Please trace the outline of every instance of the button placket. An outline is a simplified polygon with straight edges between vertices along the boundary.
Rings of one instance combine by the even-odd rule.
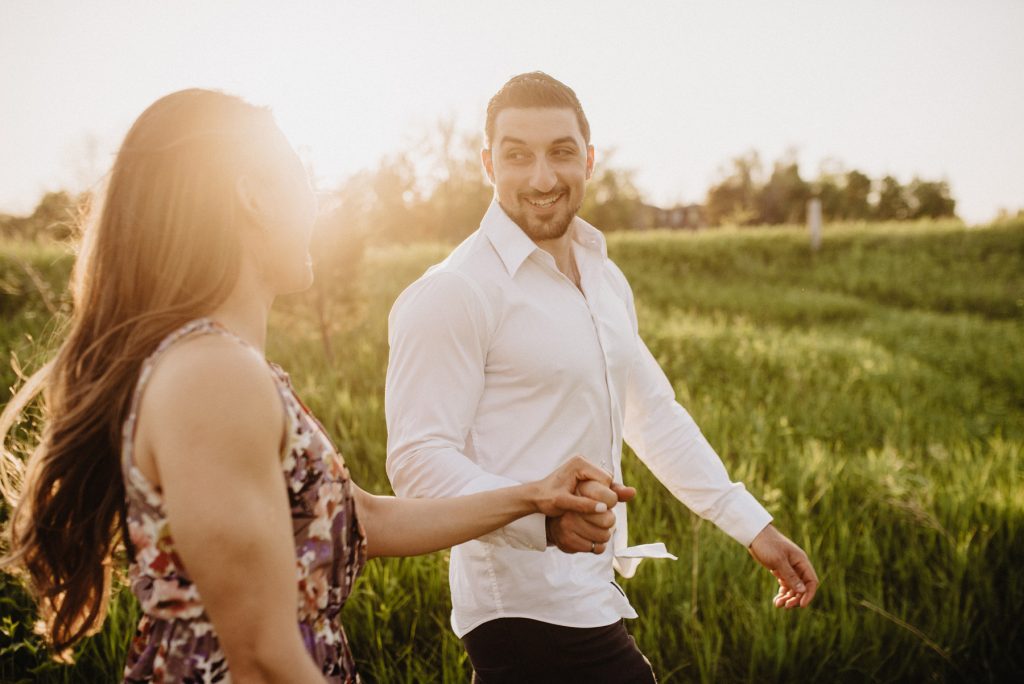
[[[599,292],[601,281],[594,282],[592,270],[586,262],[586,255],[581,250],[577,251],[574,242],[573,248],[581,280],[581,294],[591,320],[601,354],[604,372],[608,411],[609,429],[611,441],[600,465],[611,471],[615,480],[621,482],[621,474],[614,458],[616,439],[616,430],[614,417],[615,401],[612,395],[612,381],[610,373],[610,367],[606,345],[602,332],[599,318],[594,311],[594,306],[600,301]]]

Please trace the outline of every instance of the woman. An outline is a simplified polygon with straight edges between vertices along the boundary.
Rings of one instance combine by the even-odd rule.
[[[308,288],[312,280],[308,247],[316,206],[303,167],[267,111],[216,91],[186,90],[159,99],[136,120],[118,153],[98,220],[86,230],[73,278],[74,311],[68,336],[52,362],[9,403],[0,422],[4,436],[37,387],[45,388],[46,424],[20,484],[5,487],[16,500],[10,526],[12,551],[5,562],[23,567],[39,600],[54,647],[63,650],[101,626],[108,602],[113,551],[123,542],[129,554],[131,586],[144,611],[125,666],[125,681],[214,681],[301,682],[358,681],[338,614],[366,557],[427,553],[475,538],[530,513],[598,512],[634,494],[629,488],[610,488],[610,475],[576,456],[543,481],[447,500],[404,500],[367,494],[354,485],[327,435],[290,388],[287,374],[263,358],[268,312],[276,295]],[[5,455],[5,472],[20,462]]]

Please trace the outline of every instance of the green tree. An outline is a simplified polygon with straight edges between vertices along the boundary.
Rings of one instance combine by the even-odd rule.
[[[844,185],[841,194],[841,209],[839,215],[834,217],[849,220],[867,220],[871,214],[871,208],[869,198],[871,191],[871,180],[868,176],[857,170],[851,170],[846,173]]]
[[[932,218],[951,217],[955,215],[955,201],[950,195],[950,190],[947,181],[925,181],[915,177],[907,187],[909,198],[911,218]]]
[[[589,183],[580,212],[582,218],[603,230],[639,229],[650,227],[650,219],[640,192],[634,183],[634,170],[617,168],[607,163],[599,166]]]
[[[903,186],[892,175],[887,175],[879,182],[878,197],[873,216],[878,220],[906,220],[910,215],[910,207]]]
[[[709,222],[713,225],[729,224],[740,225],[751,225],[759,222],[758,195],[762,173],[760,158],[756,151],[752,150],[733,159],[730,167],[720,171],[721,179],[707,191],[706,205]]]
[[[416,202],[417,219],[420,223],[420,232],[434,239],[461,240],[476,229],[493,196],[493,189],[483,171],[480,156],[483,140],[481,134],[459,133],[452,118],[440,119],[420,144],[418,156],[425,161],[426,169],[419,182],[421,193]]]
[[[810,192],[810,187],[800,176],[798,164],[795,158],[795,152],[791,151],[782,159],[774,163],[772,175],[758,193],[759,222],[769,224],[798,223],[803,221]]]

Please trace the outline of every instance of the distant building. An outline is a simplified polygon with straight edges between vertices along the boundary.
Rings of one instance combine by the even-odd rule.
[[[678,205],[668,208],[663,208],[650,205],[643,205],[648,214],[648,225],[653,228],[683,229],[694,230],[708,226],[707,216],[704,207],[699,204],[690,204],[686,205]]]

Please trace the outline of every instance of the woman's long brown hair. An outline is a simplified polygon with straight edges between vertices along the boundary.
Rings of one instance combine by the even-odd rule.
[[[12,507],[4,565],[23,572],[47,626],[47,635],[55,649],[61,652],[103,625],[109,599],[113,553],[120,543],[127,545],[125,489],[121,473],[122,431],[142,362],[168,333],[192,318],[206,314],[226,299],[239,277],[244,220],[234,192],[238,177],[259,163],[261,143],[275,127],[269,111],[220,92],[194,89],[173,93],[152,104],[132,125],[112,166],[103,200],[85,229],[71,284],[73,309],[67,335],[53,359],[18,391],[0,415],[0,435],[5,438],[37,391],[43,390],[43,424],[40,440],[26,462],[4,449],[0,459],[0,485]]]

